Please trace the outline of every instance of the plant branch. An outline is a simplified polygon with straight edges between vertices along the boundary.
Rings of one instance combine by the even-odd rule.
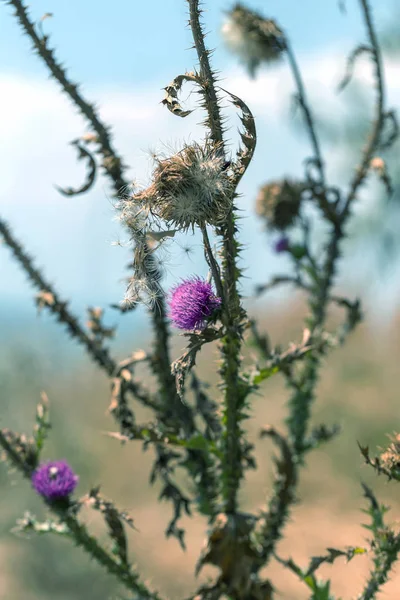
[[[14,7],[17,20],[27,36],[31,39],[34,49],[47,66],[51,74],[59,83],[63,92],[67,94],[71,100],[77,107],[97,135],[96,141],[99,146],[98,152],[102,155],[103,159],[102,165],[107,175],[112,181],[115,193],[118,196],[127,184],[123,174],[125,168],[120,157],[112,146],[110,130],[101,120],[97,113],[94,105],[89,103],[79,92],[78,85],[70,81],[65,70],[55,57],[54,52],[48,45],[48,36],[39,36],[32,21],[30,20],[27,8],[21,0],[6,0],[4,1]]]
[[[116,373],[118,366],[115,360],[111,357],[107,348],[100,347],[96,341],[92,339],[84,329],[77,318],[70,311],[66,301],[62,300],[54,288],[44,277],[20,243],[14,236],[10,227],[0,218],[0,233],[5,243],[10,249],[13,255],[24,271],[35,288],[39,290],[39,299],[41,304],[56,316],[57,320],[65,326],[70,336],[75,339],[85,348],[91,359],[95,362],[110,376]],[[144,405],[154,409],[158,408],[146,390],[138,382],[130,381],[127,386],[132,394]]]
[[[301,110],[302,110],[305,123],[313,150],[315,162],[320,176],[320,182],[323,188],[326,188],[325,173],[325,168],[319,141],[316,133],[314,121],[308,102],[304,85],[300,70],[297,63],[294,52],[288,39],[285,35],[285,45],[289,63],[296,86],[297,90],[297,97]]]
[[[207,261],[209,265],[214,281],[216,288],[218,296],[223,300],[223,288],[222,284],[220,271],[219,266],[214,256],[211,246],[208,234],[206,227],[202,227],[203,240],[204,244],[206,253]]]
[[[383,122],[384,90],[380,51],[367,0],[360,0],[373,53],[376,67],[376,81],[377,89],[376,116],[368,142],[363,152],[363,156],[359,166],[356,171],[344,208],[339,216],[340,220],[332,221],[331,238],[327,247],[326,255],[318,288],[315,294],[311,294],[310,300],[311,316],[309,323],[312,334],[321,328],[325,320],[327,307],[330,296],[330,291],[335,274],[337,261],[340,255],[340,242],[343,236],[345,224],[350,214],[350,207],[368,171],[370,160],[378,143]],[[304,369],[296,380],[291,382],[294,392],[289,402],[290,410],[290,415],[287,421],[291,438],[291,443],[297,457],[296,468],[298,469],[306,450],[305,438],[310,415],[311,407],[314,397],[320,363],[320,357],[311,352],[305,359]],[[277,530],[284,525],[284,518]],[[274,552],[272,544],[270,555]],[[282,510],[282,514],[286,515],[286,511]]]
[[[361,7],[371,47],[371,52],[375,68],[376,93],[375,116],[371,131],[365,147],[363,151],[360,163],[356,169],[351,183],[350,188],[341,216],[343,222],[347,217],[352,203],[355,198],[360,186],[363,182],[368,173],[373,154],[379,144],[380,138],[385,116],[384,114],[385,94],[383,72],[382,60],[380,48],[372,18],[368,0],[360,0]]]
[[[243,311],[241,307],[237,284],[240,272],[236,264],[239,247],[236,237],[237,229],[233,203],[232,208],[226,219],[226,223],[218,229],[223,239],[222,260],[223,296],[224,300],[221,319],[225,329],[225,335],[221,342],[222,361],[220,372],[223,380],[224,398],[224,430],[222,436],[223,456],[222,465],[222,496],[225,513],[235,513],[237,509],[237,496],[240,480],[243,475],[243,441],[244,433],[239,426],[244,417],[244,403],[249,390],[247,384],[240,376],[239,369],[241,360],[240,356],[243,328]],[[215,78],[209,62],[209,52],[204,45],[204,35],[200,22],[199,0],[188,0],[190,11],[190,24],[204,82],[204,96],[212,138],[224,151],[221,120],[218,100],[215,90]],[[232,194],[232,204],[234,199],[234,194]]]
[[[208,123],[214,143],[221,145],[222,152],[224,152],[223,141],[223,131],[218,98],[215,89],[215,76],[210,66],[209,57],[210,51],[206,49],[204,41],[205,35],[202,28],[200,20],[201,11],[199,7],[199,0],[187,0],[189,4],[189,14],[190,18],[189,22],[191,29],[200,65],[200,75],[202,82],[207,113],[208,113]]]

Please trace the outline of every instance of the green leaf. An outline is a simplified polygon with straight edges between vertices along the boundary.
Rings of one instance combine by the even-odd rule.
[[[254,376],[253,381],[254,384],[257,385],[263,381],[267,379],[278,372],[279,372],[279,367],[277,366],[272,366],[274,367],[269,367],[262,369]]]

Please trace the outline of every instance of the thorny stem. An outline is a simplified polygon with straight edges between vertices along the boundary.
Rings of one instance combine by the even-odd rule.
[[[116,372],[118,366],[116,362],[110,355],[107,349],[100,347],[85,331],[77,318],[69,310],[66,302],[60,298],[52,285],[47,281],[39,270],[34,264],[31,258],[26,252],[19,241],[15,238],[8,225],[0,218],[0,233],[5,243],[10,249],[14,257],[19,263],[31,282],[42,294],[46,294],[45,307],[56,316],[58,321],[66,326],[68,333],[82,345],[83,345],[91,358],[95,362],[106,372],[108,376],[113,376]],[[132,381],[126,384],[128,389],[141,403],[150,408],[157,409],[157,406],[150,397],[147,391],[138,383]]]
[[[216,288],[218,296],[223,300],[223,290],[220,272],[219,266],[214,256],[211,246],[207,230],[205,226],[202,228],[203,240],[206,252],[206,257],[209,264]]]
[[[199,0],[187,0],[189,4],[190,25],[200,65],[200,74],[204,88],[204,93],[209,122],[208,123],[214,143],[220,145],[223,152],[223,131],[218,99],[215,88],[215,76],[212,71],[209,60],[210,51],[206,49],[204,41],[205,36],[201,26],[200,17],[201,11],[199,7]]]
[[[222,496],[225,513],[235,513],[237,509],[237,495],[242,472],[242,461],[240,420],[244,417],[241,413],[246,395],[244,383],[239,376],[240,352],[242,337],[242,312],[237,286],[239,272],[236,263],[239,246],[236,240],[236,229],[234,208],[232,208],[221,231],[223,238],[222,260],[223,274],[223,297],[225,301],[222,307],[222,320],[225,330],[225,335],[222,341],[221,348],[223,359],[220,371],[224,384],[224,420],[222,474]],[[200,22],[199,0],[188,0],[190,11],[190,24],[204,82],[205,103],[208,114],[208,122],[213,140],[223,148],[222,126],[217,95],[215,91],[215,78],[209,62],[209,51],[205,48],[204,35]]]
[[[104,160],[103,165],[108,175],[113,181],[115,193],[117,197],[125,187],[127,183],[123,177],[123,170],[122,161],[112,146],[109,130],[101,121],[92,105],[79,94],[77,85],[72,83],[68,78],[65,69],[56,61],[53,51],[47,46],[47,37],[41,37],[36,33],[35,26],[29,18],[27,10],[21,0],[4,0],[15,8],[16,15],[20,24],[33,43],[35,49],[46,64],[54,78],[59,82],[63,90],[72,100],[86,118],[91,126],[97,134],[101,152]],[[162,292],[158,294],[159,304],[151,312],[156,340],[155,352],[156,356],[155,364],[157,368],[162,390],[163,399],[166,405],[170,405],[174,398],[176,399],[175,406],[178,402],[178,397],[175,390],[174,380],[170,372],[170,360],[168,343],[169,333],[166,317],[165,303]],[[114,367],[107,358],[103,358],[108,364],[108,372],[112,371]],[[149,282],[152,283],[152,279],[149,275]],[[86,339],[83,343],[88,346]],[[128,387],[133,387],[130,383]]]
[[[337,221],[332,223],[333,228],[328,246],[319,286],[316,294],[310,298],[310,305],[312,314],[309,325],[313,334],[323,326],[326,316],[326,312],[331,288],[335,274],[336,264],[340,254],[340,242],[343,236],[345,223],[350,215],[350,207],[356,197],[357,193],[367,174],[370,161],[378,143],[384,120],[384,88],[383,77],[379,47],[367,0],[360,0],[376,67],[376,80],[377,90],[376,115],[367,144],[363,152],[361,161],[350,187],[350,191],[343,209]],[[306,357],[304,368],[295,381],[289,383],[295,389],[289,402],[290,410],[290,416],[288,422],[290,440],[297,459],[296,464],[297,470],[301,464],[305,449],[305,438],[320,365],[320,359],[315,353],[311,353]],[[269,548],[265,555],[266,563],[272,555],[276,542],[280,537],[283,526],[289,513],[290,503],[290,496],[288,502],[282,505],[278,514],[274,515],[270,513],[266,518],[266,523],[270,517],[276,517],[275,536],[274,544],[269,540],[265,540],[265,547]],[[280,492],[278,485],[269,506],[275,506],[274,499]]]
[[[400,548],[400,535],[397,535],[387,552],[384,553],[384,558],[378,562],[374,570],[370,572],[370,577],[362,593],[358,598],[358,600],[376,600],[376,595],[379,591],[382,585],[388,581],[388,575],[397,559]]]
[[[290,67],[296,84],[299,104],[302,111],[309,135],[315,158],[317,167],[320,175],[320,182],[324,189],[326,187],[324,162],[323,159],[318,138],[315,129],[315,125],[307,99],[305,89],[300,70],[297,63],[292,47],[288,39],[286,39],[285,44],[287,54]]]
[[[103,159],[103,166],[107,174],[112,180],[115,193],[118,197],[122,189],[126,188],[126,182],[123,175],[124,168],[120,157],[112,146],[109,128],[102,122],[97,114],[94,106],[84,99],[78,90],[78,85],[70,81],[65,70],[55,57],[53,51],[47,44],[48,38],[47,36],[40,37],[37,33],[34,24],[30,19],[28,13],[27,8],[21,0],[6,0],[4,1],[14,7],[16,16],[21,26],[32,42],[35,50],[46,64],[52,75],[59,83],[64,91],[79,109],[98,136],[98,141]]]
[[[119,561],[112,556],[102,547],[94,536],[89,533],[85,525],[78,520],[67,508],[62,507],[56,503],[46,502],[47,507],[64,523],[66,524],[72,537],[74,538],[76,545],[81,547],[94,559],[111,574],[115,576],[128,590],[140,595],[143,600],[161,600],[160,596],[155,592],[150,591],[140,579],[137,573],[134,572],[130,566]],[[12,446],[7,439],[7,438],[0,429],[0,445],[13,465],[24,475],[24,477],[30,480],[32,475],[32,469]]]
[[[169,346],[169,330],[166,318],[166,310],[164,297],[160,294],[158,304],[152,309],[154,332],[154,350],[152,359],[152,363],[159,380],[162,404],[162,410],[167,424],[174,423],[175,427],[181,427],[188,433],[192,433],[195,428],[192,412],[189,405],[183,403],[178,394],[174,376],[171,371],[171,362]]]
[[[381,53],[371,15],[371,11],[367,0],[360,0],[360,2],[371,46],[373,59],[375,66],[375,76],[377,97],[374,123],[366,146],[363,151],[361,161],[355,172],[341,217],[345,220],[350,210],[350,207],[355,197],[360,186],[363,182],[368,173],[370,162],[374,152],[379,143],[382,127],[384,123],[384,112],[385,94]]]

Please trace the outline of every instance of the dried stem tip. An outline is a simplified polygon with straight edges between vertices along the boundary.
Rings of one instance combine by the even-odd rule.
[[[230,50],[238,55],[246,66],[251,76],[254,77],[257,69],[262,62],[270,63],[279,59],[286,47],[285,39],[283,33],[274,20],[264,18],[258,12],[250,10],[238,2],[228,13],[224,24],[222,28],[222,34],[226,44]]]
[[[170,311],[169,315],[176,327],[186,330],[201,329],[205,327],[207,320],[221,304],[221,299],[214,295],[211,284],[196,277],[184,281],[173,289],[169,303]]]
[[[300,182],[285,179],[281,181],[271,182],[263,186],[259,191],[256,202],[256,211],[259,216],[265,218],[269,227],[283,231],[293,225],[300,212],[302,193],[304,189],[304,185]]]
[[[142,192],[134,196],[133,200],[141,202],[145,208],[154,216],[163,220],[171,227],[182,230],[193,229],[195,225],[203,227],[208,224],[217,225],[225,218],[231,206],[232,191],[230,179],[224,168],[225,164],[223,156],[219,148],[207,141],[204,145],[197,144],[187,145],[179,152],[170,157],[156,159],[157,163],[153,175],[153,184]]]

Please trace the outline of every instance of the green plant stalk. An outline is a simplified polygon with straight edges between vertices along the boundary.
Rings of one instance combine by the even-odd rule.
[[[241,477],[243,473],[241,441],[243,434],[239,422],[245,417],[242,411],[247,389],[239,374],[241,360],[240,355],[242,340],[242,325],[243,313],[237,288],[237,283],[240,273],[236,263],[240,244],[236,240],[236,221],[233,207],[220,231],[223,239],[222,258],[222,279],[224,303],[222,307],[222,322],[226,333],[221,344],[222,364],[219,370],[223,380],[224,395],[223,436],[222,483],[222,498],[223,508],[226,513],[235,513],[237,509],[237,496]],[[215,143],[220,145],[223,153],[223,131],[217,95],[215,89],[215,76],[212,71],[209,60],[209,51],[205,48],[204,35],[200,21],[199,0],[189,0],[190,25],[200,65],[200,75],[203,81],[205,104],[208,115],[207,123],[211,132],[211,136]]]
[[[309,134],[310,140],[320,177],[321,186],[326,187],[324,163],[319,141],[316,134],[314,121],[307,99],[305,89],[300,70],[299,68],[292,48],[289,39],[285,37],[285,47],[289,63],[295,82],[297,90],[299,104],[303,114],[307,130]]]
[[[360,0],[362,10],[375,64],[375,74],[377,90],[377,96],[375,108],[375,117],[370,135],[363,151],[361,161],[355,172],[342,212],[338,216],[337,220],[331,219],[333,228],[319,285],[314,295],[310,297],[311,316],[309,324],[312,332],[316,331],[322,327],[325,321],[330,292],[334,279],[337,261],[340,255],[340,243],[344,233],[344,229],[350,214],[351,205],[356,198],[359,189],[368,173],[371,158],[379,143],[380,135],[384,122],[384,102],[385,98],[384,89],[382,64],[379,46],[371,16],[368,0]],[[294,451],[297,456],[297,470],[301,464],[305,450],[305,439],[317,382],[320,359],[317,355],[311,353],[305,359],[305,366],[297,380],[289,383],[294,388],[294,392],[289,401],[290,416],[287,421],[289,429],[289,437]],[[268,552],[264,555],[267,562],[271,556],[276,542],[281,536],[282,529],[289,513],[289,503],[281,507],[279,518],[276,524],[274,535],[276,536],[275,542],[265,539],[264,547],[268,545]],[[270,502],[270,507],[274,507],[276,503],[276,497],[280,490],[278,485]],[[294,479],[298,480],[297,473]]]
[[[215,88],[215,76],[211,68],[209,60],[209,51],[206,49],[204,41],[205,35],[202,29],[200,21],[200,15],[199,0],[187,0],[189,5],[189,21],[200,66],[200,74],[204,88],[204,96],[206,108],[208,115],[208,124],[214,143],[220,145],[223,153],[223,130],[218,99]]]
[[[78,90],[78,86],[70,81],[65,70],[55,58],[53,50],[47,46],[47,37],[42,38],[37,34],[34,24],[29,18],[27,9],[21,0],[4,0],[14,7],[16,16],[22,28],[31,40],[36,51],[48,68],[51,74],[58,82],[64,91],[78,108],[93,129],[97,133],[100,150],[104,160],[103,165],[107,174],[112,180],[116,196],[119,196],[126,187],[127,183],[123,176],[124,169],[121,159],[112,146],[109,129],[100,119],[95,110],[94,106],[84,99]],[[161,395],[165,405],[178,407],[178,398],[176,393],[173,379],[170,374],[169,339],[169,330],[166,318],[165,304],[162,293],[158,293],[159,303],[151,312],[156,341],[155,346],[157,374],[161,387]],[[152,290],[158,292],[159,284],[148,273],[148,281]]]
[[[195,425],[191,408],[181,400],[177,392],[175,378],[171,371],[171,362],[169,344],[169,329],[166,317],[166,307],[163,295],[152,310],[154,334],[154,341],[152,363],[159,382],[163,418],[165,419],[165,423],[173,426],[178,430],[181,426],[189,436],[195,429]]]
[[[35,50],[47,66],[51,74],[61,86],[62,90],[69,96],[71,100],[78,108],[87,121],[90,126],[97,134],[98,138],[99,150],[103,157],[103,166],[107,174],[112,181],[115,193],[118,196],[125,187],[127,183],[124,177],[124,167],[121,159],[113,147],[111,141],[110,130],[101,120],[96,112],[94,105],[85,100],[78,90],[78,85],[70,81],[65,70],[55,57],[52,49],[47,46],[48,36],[40,37],[37,33],[34,24],[29,17],[27,8],[21,0],[6,0],[4,1],[14,7],[16,16],[20,25],[32,42]]]
[[[209,265],[212,277],[213,277],[216,288],[217,293],[219,297],[223,300],[224,293],[221,278],[219,266],[214,256],[211,246],[207,230],[205,226],[202,228],[203,240],[204,246],[206,259]]]
[[[376,595],[380,590],[381,586],[387,582],[389,573],[397,559],[400,548],[400,535],[397,535],[393,543],[384,551],[380,551],[383,553],[383,557],[377,558],[374,560],[375,568],[371,571],[369,579],[362,594],[358,598],[358,600],[376,600]]]

